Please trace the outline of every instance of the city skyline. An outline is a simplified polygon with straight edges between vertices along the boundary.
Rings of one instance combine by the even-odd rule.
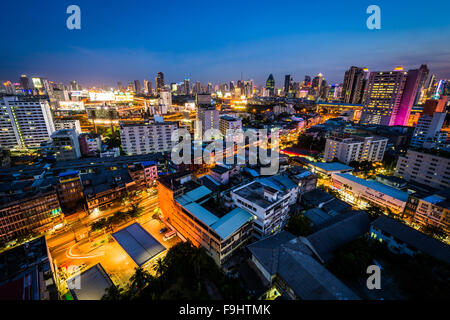
[[[3,31],[15,24],[15,32],[3,34],[6,45],[0,56],[0,80],[14,80],[21,74],[44,77],[59,82],[75,80],[87,86],[116,85],[117,81],[127,82],[136,79],[148,79],[153,81],[157,72],[162,71],[166,76],[166,83],[178,82],[188,78],[206,83],[226,82],[238,79],[253,79],[262,86],[271,72],[274,76],[277,87],[281,87],[285,74],[290,74],[295,81],[301,81],[305,75],[313,76],[322,72],[329,83],[342,83],[344,72],[352,65],[367,67],[371,71],[392,70],[397,64],[411,70],[425,63],[438,78],[450,78],[450,45],[446,39],[450,25],[445,15],[447,4],[439,11],[417,1],[410,1],[407,6],[380,1],[382,30],[368,30],[366,24],[368,3],[356,3],[343,7],[328,1],[326,6],[308,3],[285,3],[282,7],[271,6],[271,10],[264,10],[272,3],[242,4],[238,9],[231,4],[225,7],[200,3],[186,5],[177,1],[164,5],[158,1],[150,3],[130,2],[127,7],[115,7],[81,1],[77,4],[81,9],[81,30],[68,30],[65,25],[67,4],[37,4],[25,2],[20,4],[7,3],[3,12],[18,11],[23,15],[22,24],[17,25],[11,16],[4,15],[0,23]],[[17,35],[31,31],[45,37],[30,37],[25,44]],[[45,18],[46,24],[39,23]],[[169,17],[164,14],[172,11]]]

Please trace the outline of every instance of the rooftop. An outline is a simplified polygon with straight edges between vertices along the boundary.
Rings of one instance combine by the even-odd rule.
[[[405,202],[408,200],[408,193],[399,190],[388,186],[376,181],[372,180],[368,180],[362,179],[350,174],[346,173],[335,173],[334,175],[344,178],[361,185],[379,192],[387,195],[391,197],[399,200]]]
[[[113,283],[103,268],[100,263],[99,263],[83,272],[79,275],[73,277],[67,281],[70,291],[72,295],[75,300],[101,300],[101,299],[105,293],[105,290],[113,285]]]
[[[354,168],[338,162],[328,162],[330,163],[322,162],[312,162],[308,164],[311,166],[316,167],[324,171],[329,172],[334,171],[353,170]]]
[[[389,233],[400,240],[424,253],[446,262],[450,264],[450,246],[408,226],[401,222],[388,217],[384,215],[382,215],[370,224],[374,227]]]
[[[129,226],[114,233],[112,236],[139,267],[149,261],[162,252],[167,249],[160,243],[138,223],[134,223]]]

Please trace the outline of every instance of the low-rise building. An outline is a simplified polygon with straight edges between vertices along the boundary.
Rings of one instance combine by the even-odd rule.
[[[73,160],[81,157],[80,147],[77,134],[74,129],[63,129],[55,132],[51,136],[51,149],[57,161]]]
[[[44,236],[38,238],[6,251],[0,254],[0,300],[54,300],[58,299],[55,276],[56,274],[51,256]]]
[[[169,223],[184,237],[190,240],[197,246],[202,246],[219,265],[223,265],[230,257],[234,251],[249,241],[252,235],[254,217],[246,211],[240,208],[235,208],[230,211],[220,210],[211,195],[212,191],[206,187],[197,183],[193,178],[190,173],[182,173],[173,175],[160,177],[158,181],[158,191],[161,211]]]
[[[364,207],[370,204],[383,208],[388,208],[396,214],[402,213],[408,199],[408,193],[388,186],[373,180],[368,180],[362,179],[347,173],[343,174],[336,173],[338,174],[332,174],[332,184],[336,189],[340,190],[345,198],[345,201]]]
[[[258,239],[263,238],[280,231],[287,221],[290,207],[297,200],[298,194],[298,189],[296,184],[292,181],[289,182],[292,184],[286,187],[280,184],[275,187],[276,182],[269,180],[269,178],[264,178],[268,180],[261,179],[249,183],[237,188],[231,192],[231,197],[236,205],[252,214],[257,218],[254,221],[254,236]]]
[[[413,223],[423,226],[431,226],[440,228],[449,235],[450,233],[450,193],[449,189],[444,189],[434,193],[427,193],[419,192],[410,194],[404,212],[404,219]]]
[[[418,231],[406,225],[400,221],[382,215],[370,224],[370,236],[375,239],[387,243],[388,248],[395,253],[413,255],[419,253],[423,253],[431,256],[437,259],[450,263],[450,246]]]
[[[323,176],[330,177],[332,173],[349,173],[353,172],[354,168],[338,162],[328,162],[330,163],[322,162],[309,162],[308,166],[312,172],[319,174]]]
[[[80,150],[82,155],[85,156],[89,157],[91,156],[95,156],[101,152],[101,140],[100,135],[92,133],[84,133],[79,135],[78,139],[79,139]]]
[[[26,193],[19,194],[11,198],[6,198],[4,202],[0,204],[0,240],[8,241],[16,238],[22,235],[27,235],[31,232],[44,232],[53,228],[55,224],[62,222],[61,210],[56,191],[53,188],[42,192],[37,191],[33,191]]]

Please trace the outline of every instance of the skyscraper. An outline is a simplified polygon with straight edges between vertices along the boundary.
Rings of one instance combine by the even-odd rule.
[[[285,75],[284,90],[284,95],[287,96],[288,96],[291,89],[292,79],[290,75]]]
[[[184,83],[183,81],[184,87],[184,93],[185,95],[189,95],[190,93],[190,79],[184,79]]]
[[[414,102],[413,106],[414,105],[417,105],[420,99],[424,92],[425,88],[426,81],[428,77],[429,73],[429,70],[426,65],[422,64],[420,68],[421,72],[419,83],[419,84]]]
[[[266,88],[269,92],[270,97],[275,95],[275,82],[274,78],[272,74],[270,74],[266,82]]]
[[[406,79],[400,102],[399,108],[395,117],[393,125],[407,126],[410,113],[416,97],[423,71],[422,67],[421,69],[409,70],[406,75]]]
[[[155,80],[156,84],[156,89],[158,92],[162,89],[164,88],[164,74],[162,72],[158,72],[157,76]]]
[[[22,75],[20,79],[20,84],[23,90],[27,90],[31,88],[30,87],[29,79],[26,75]]]
[[[139,80],[134,80],[135,93],[141,93],[141,85]]]
[[[342,102],[352,104],[361,104],[363,96],[365,79],[365,73],[364,69],[356,66],[351,66],[350,69],[345,72],[343,87],[342,92],[342,99],[341,97]]]
[[[365,124],[377,124],[390,126],[395,125],[406,125],[408,120],[409,116],[416,94],[419,83],[421,72],[420,70],[411,70],[406,73],[402,67],[396,67],[393,71],[379,72],[374,72],[370,73],[366,96],[363,103],[363,108],[360,123]]]

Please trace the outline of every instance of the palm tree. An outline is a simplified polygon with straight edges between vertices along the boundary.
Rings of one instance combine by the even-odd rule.
[[[105,290],[105,294],[102,296],[101,300],[115,300],[113,301],[121,300],[123,291],[123,289],[118,287],[114,285],[113,285]]]
[[[155,265],[153,267],[154,270],[158,276],[160,276],[166,271],[167,267],[166,263],[165,262],[162,258],[158,258],[160,259],[157,259]]]
[[[133,275],[130,279],[130,287],[133,293],[138,293],[142,291],[153,278],[148,272],[141,267],[137,267],[139,268],[135,268],[135,272]]]

